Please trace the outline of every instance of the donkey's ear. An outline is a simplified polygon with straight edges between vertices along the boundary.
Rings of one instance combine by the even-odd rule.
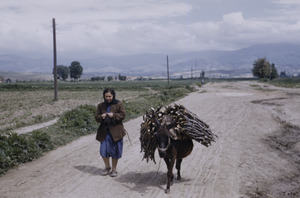
[[[172,121],[169,125],[168,123],[167,128],[168,130],[176,126],[177,125],[177,121],[176,120]]]

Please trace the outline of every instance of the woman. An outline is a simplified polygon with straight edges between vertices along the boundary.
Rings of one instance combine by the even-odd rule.
[[[110,176],[115,177],[117,176],[117,169],[116,171],[118,160],[122,157],[123,147],[123,138],[126,133],[122,122],[126,115],[126,113],[122,102],[116,100],[116,96],[115,91],[111,88],[106,88],[103,93],[104,102],[98,104],[97,109],[97,113],[95,117],[96,121],[101,123],[98,129],[96,139],[101,142],[100,147],[100,154],[103,159],[106,168],[102,171],[101,175],[105,176],[106,175],[110,174]],[[113,158],[112,159],[112,167],[110,165],[109,157]],[[109,170],[112,168],[111,172]]]

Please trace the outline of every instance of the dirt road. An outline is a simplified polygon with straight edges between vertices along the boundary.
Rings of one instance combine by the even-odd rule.
[[[143,155],[140,151],[139,133],[141,117],[125,123],[125,128],[129,132],[132,145],[125,136],[123,157],[118,164],[119,177],[99,176],[104,166],[102,160],[99,156],[99,144],[95,139],[95,135],[86,136],[54,151],[48,153],[43,157],[33,162],[22,165],[18,168],[10,171],[0,178],[0,197],[91,197],[141,197],[145,198],[160,197],[194,197],[209,198],[262,197],[299,197],[300,175],[300,142],[296,141],[292,144],[287,144],[292,140],[300,140],[299,126],[300,122],[300,90],[276,88],[253,82],[233,82],[231,83],[218,83],[206,85],[198,91],[176,102],[176,104],[181,104],[204,120],[218,136],[217,141],[211,146],[207,148],[196,142],[192,154],[182,161],[182,181],[175,180],[169,195],[165,194],[164,190],[166,186],[166,164],[156,156],[157,163],[142,161]],[[280,145],[278,136],[289,146]]]

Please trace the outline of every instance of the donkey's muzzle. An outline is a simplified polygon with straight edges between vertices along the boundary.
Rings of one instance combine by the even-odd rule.
[[[168,148],[158,148],[158,150],[160,158],[164,158],[165,157],[167,152],[166,152]]]

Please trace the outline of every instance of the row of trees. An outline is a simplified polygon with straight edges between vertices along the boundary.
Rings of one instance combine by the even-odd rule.
[[[119,79],[121,81],[126,81],[127,77],[120,74],[114,78],[112,76],[108,76],[107,79],[108,81],[112,81],[113,79],[117,80]],[[101,77],[99,76],[97,77],[93,77],[92,76],[91,81],[103,81],[105,80],[105,76],[101,76]]]
[[[66,80],[69,76],[70,74],[70,78],[76,80],[80,78],[82,74],[83,70],[83,68],[80,63],[81,62],[75,61],[73,61],[70,66],[66,66],[60,65],[57,66],[57,78],[61,80]]]
[[[273,79],[278,78],[278,72],[276,68],[274,63],[271,64],[270,62],[265,59],[267,58],[259,58],[253,63],[253,67],[252,72],[253,76],[260,78],[268,79],[272,80]],[[83,68],[80,63],[80,62],[76,61],[73,61],[70,66],[65,66],[61,65],[57,66],[57,78],[61,80],[66,80],[69,76],[70,74],[70,78],[76,80],[80,78],[82,74],[83,70]],[[94,77],[90,79],[93,81],[102,81],[106,78],[104,77]],[[126,81],[126,77],[120,74],[116,78],[115,76],[116,81],[118,77],[120,81]],[[200,78],[203,79],[205,75],[205,71],[201,71]],[[113,76],[110,76],[106,79],[109,81],[113,80]]]
[[[58,65],[57,68],[57,78],[61,80],[66,80],[69,76],[70,74],[70,78],[76,80],[80,78],[82,74],[83,70],[83,68],[80,63],[81,62],[75,61],[73,61],[70,66]],[[92,77],[91,80],[94,81],[103,81],[105,80],[105,76],[101,76],[103,77]],[[116,80],[118,79],[121,81],[126,81],[127,77],[120,74],[115,78]],[[110,76],[106,79],[109,81],[113,80],[114,78],[111,76]]]

